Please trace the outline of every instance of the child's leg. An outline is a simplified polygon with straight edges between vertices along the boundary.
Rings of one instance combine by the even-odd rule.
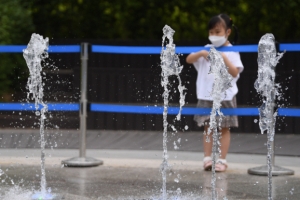
[[[221,151],[220,159],[226,159],[226,158],[230,144],[230,129],[228,128],[222,128],[222,133],[220,141],[221,145],[220,147]]]
[[[209,137],[208,135],[209,139],[209,142],[206,142],[207,138],[207,133],[211,130],[208,130],[208,126],[206,125],[204,126],[204,130],[206,134],[206,135],[203,135],[203,141],[204,153],[204,157],[206,157],[211,156],[212,152],[212,142],[213,144],[212,137],[212,133],[210,133]]]

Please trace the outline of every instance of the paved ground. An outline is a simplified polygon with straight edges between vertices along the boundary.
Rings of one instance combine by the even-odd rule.
[[[78,155],[78,150],[47,150],[46,166],[47,184],[52,189],[52,193],[58,194],[65,199],[75,200],[108,199],[159,199],[162,180],[159,170],[161,162],[161,151],[111,150],[88,150],[87,155],[104,161],[104,165],[98,167],[86,168],[75,168],[61,167],[60,161]],[[0,165],[5,174],[1,176],[4,181],[1,184],[2,199],[9,200],[22,196],[22,199],[29,199],[33,189],[39,190],[40,171],[39,164],[39,150],[31,149],[0,149],[1,159]],[[228,159],[231,160],[230,167],[226,173],[218,173],[217,188],[221,200],[225,196],[229,199],[267,199],[267,177],[248,175],[247,168],[265,164],[265,156],[240,154],[231,154]],[[179,187],[182,193],[179,199],[189,200],[198,199],[210,199],[210,185],[211,173],[202,171],[201,155],[195,152],[178,152],[172,151],[170,154],[170,163],[172,167],[168,174],[168,179],[167,186],[170,199],[176,199],[177,195],[176,192]],[[273,177],[274,187],[274,199],[300,199],[300,160],[285,156],[277,156],[277,164],[295,170],[296,174],[292,176]],[[19,185],[19,187],[12,186],[12,179],[15,185]]]
[[[110,149],[143,150],[162,150],[162,132],[152,131],[119,131],[97,130],[89,130],[87,133],[87,149]],[[39,130],[27,129],[0,129],[0,148],[39,148]],[[232,133],[231,140],[230,153],[259,154],[266,155],[266,135],[247,133],[240,134],[236,133]],[[47,148],[72,149],[79,149],[79,130],[46,130]],[[168,150],[174,150],[175,145],[179,147],[179,151],[202,152],[202,132],[180,132],[175,134],[169,134]],[[300,134],[277,134],[275,137],[275,155],[300,156],[300,150],[299,146],[300,142]]]
[[[58,199],[72,200],[125,199],[161,199],[160,190],[162,182],[159,167],[162,161],[161,140],[161,134],[154,132],[124,132],[102,131],[88,131],[87,144],[90,149],[87,150],[87,156],[103,160],[105,165],[89,168],[70,168],[61,166],[61,161],[79,155],[78,149],[61,149],[68,147],[76,148],[78,144],[78,131],[49,132],[47,136],[49,147],[54,146],[46,150],[46,165],[47,187],[51,188],[52,193],[58,194]],[[36,131],[23,130],[21,135],[19,130],[1,130],[0,169],[4,171],[0,175],[0,199],[7,200],[30,199],[35,190],[39,190],[40,180],[40,152],[38,148],[38,135]],[[248,175],[246,169],[266,164],[266,157],[263,153],[265,140],[264,136],[252,134],[233,134],[231,152],[228,157],[229,165],[228,172],[217,174],[217,189],[220,199],[267,199],[267,177]],[[168,173],[167,187],[169,194],[169,199],[191,200],[196,199],[211,199],[210,181],[212,172],[203,172],[202,167],[201,139],[199,133],[181,133],[170,138],[169,155],[169,161],[172,167]],[[278,151],[285,156],[276,156],[276,164],[294,170],[296,175],[290,176],[273,177],[273,195],[274,199],[300,200],[300,166],[299,149],[296,144],[300,136],[292,135],[277,135],[276,142]],[[181,137],[180,151],[174,151],[173,141],[178,141]],[[297,149],[296,153],[290,149]]]

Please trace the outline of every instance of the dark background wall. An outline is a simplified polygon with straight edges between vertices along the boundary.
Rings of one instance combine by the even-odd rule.
[[[142,55],[108,54],[90,53],[88,65],[88,98],[90,102],[112,103],[119,104],[162,105],[162,96],[160,59],[159,55]],[[51,63],[52,67],[45,67],[46,76],[45,79],[45,99],[49,102],[78,102],[80,97],[80,54],[50,54],[50,59],[46,62]],[[137,130],[162,130],[162,115],[156,115],[124,114],[104,113],[96,113],[90,112],[88,116],[88,129]],[[297,68],[299,65],[298,52],[287,52],[276,68],[277,73],[276,82],[280,84],[281,93],[283,97],[278,102],[278,106],[289,107],[299,107],[299,72]],[[238,107],[256,107],[261,104],[259,96],[254,88],[254,82],[257,77],[257,53],[241,53],[241,57],[245,68],[238,82],[239,92],[237,96]],[[197,75],[196,71],[192,65],[188,65],[185,61],[186,55],[180,56],[181,63],[184,67],[181,76],[183,83],[187,87],[186,106],[194,107],[197,101],[196,96],[196,86],[195,84]],[[72,128],[79,128],[79,115],[77,112],[73,113],[66,113],[54,112],[49,114],[49,127]],[[23,117],[23,121],[19,121],[20,113],[7,113],[2,112],[0,125],[3,127],[31,127],[34,119],[33,113],[21,113]],[[277,119],[277,133],[297,133],[300,122],[298,118],[285,118],[281,117]],[[258,119],[258,117],[239,117],[240,128],[233,128],[233,132],[259,132],[258,124],[254,124],[254,119]],[[185,125],[189,127],[188,131],[195,130],[200,130],[194,122],[192,116],[184,116],[181,122],[173,122],[174,116],[169,116],[170,123],[175,124],[178,130],[183,130]],[[141,45],[156,46],[160,45],[160,41],[136,42],[129,41],[117,42],[107,42],[100,42],[112,45],[131,45],[136,46]],[[172,92],[170,96],[170,104],[176,106],[178,105],[179,94],[174,92],[177,88],[177,81],[175,77],[170,78]],[[15,95],[13,101],[24,101],[27,92],[23,82],[19,87],[24,87],[23,91]],[[178,42],[177,46],[185,46],[193,44],[188,42]],[[90,41],[92,43],[96,45],[97,41]],[[197,43],[194,45],[202,45],[205,43]]]

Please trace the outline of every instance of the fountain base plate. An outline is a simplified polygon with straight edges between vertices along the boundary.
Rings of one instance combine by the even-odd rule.
[[[98,160],[90,157],[75,157],[67,160],[63,160],[61,163],[66,167],[89,167],[98,166],[103,164],[103,162],[102,160]]]
[[[272,176],[276,176],[289,175],[294,175],[294,171],[289,169],[287,169],[276,165],[272,167]],[[268,176],[268,166],[266,165],[258,167],[248,169],[248,174],[264,176]]]

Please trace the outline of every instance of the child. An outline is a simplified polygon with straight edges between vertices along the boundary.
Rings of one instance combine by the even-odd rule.
[[[212,100],[210,94],[214,80],[213,74],[209,74],[210,63],[207,59],[208,51],[203,50],[198,52],[189,54],[186,59],[186,62],[194,65],[198,74],[196,83],[197,89],[197,98],[198,100],[197,107],[206,108],[212,108]],[[225,14],[221,14],[211,18],[208,24],[209,40],[213,43],[205,47],[209,47],[213,46],[217,48],[223,46],[232,46],[228,39],[232,31],[233,26],[235,29],[235,43],[237,39],[237,30],[229,16]],[[235,108],[237,107],[235,94],[236,95],[238,91],[236,83],[239,78],[239,74],[243,71],[244,68],[238,52],[223,52],[222,55],[224,62],[228,69],[229,74],[233,75],[232,87],[226,90],[226,96],[222,102],[222,108]],[[220,145],[221,152],[220,156],[216,163],[216,171],[221,172],[225,171],[228,167],[226,157],[230,143],[230,127],[238,127],[238,123],[237,116],[226,116],[222,119],[221,130]],[[211,154],[212,152],[212,134],[209,134],[210,142],[206,142],[206,135],[204,135],[204,157],[203,164],[204,170],[211,170],[212,164]],[[199,127],[204,125],[205,134],[209,129],[209,116],[203,116],[195,115],[194,119]]]

